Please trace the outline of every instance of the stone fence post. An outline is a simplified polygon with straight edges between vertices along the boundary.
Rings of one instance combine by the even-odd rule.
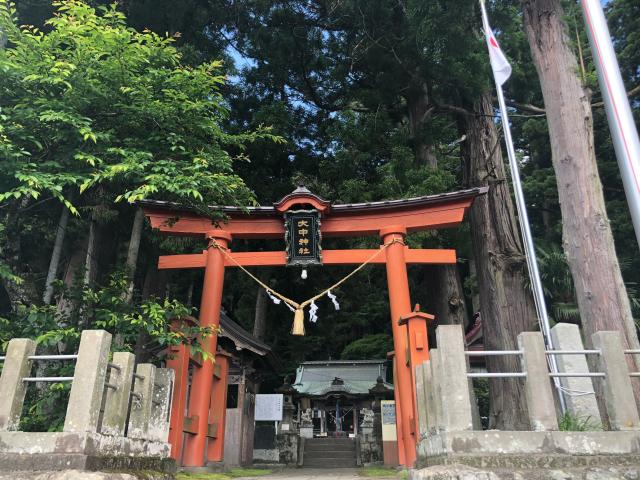
[[[602,423],[594,389],[592,378],[588,377],[560,377],[560,384],[568,393],[564,396],[568,411],[571,415],[584,420],[588,420],[589,425],[598,428],[602,428]],[[555,349],[569,351],[585,350],[579,328],[576,324],[558,323],[551,330],[551,337]],[[586,355],[582,354],[555,355],[559,373],[585,373],[590,371],[587,361]]]
[[[438,431],[438,419],[437,415],[438,407],[437,403],[438,399],[436,388],[436,381],[433,372],[432,359],[431,359],[423,363],[423,371],[422,369],[425,394],[425,434],[434,433]],[[432,350],[429,355],[433,355],[434,350]]]
[[[19,423],[23,407],[27,384],[23,382],[23,378],[28,377],[32,365],[28,357],[35,354],[36,346],[35,341],[28,339],[12,339],[9,342],[4,363],[0,377],[0,431],[17,430]]]
[[[135,355],[127,352],[114,352],[112,362],[115,367],[111,367],[108,372],[107,383],[117,388],[107,388],[106,393],[105,407],[101,429],[101,433],[108,435],[119,436],[124,436],[129,405],[130,396],[132,385],[135,362]]]
[[[151,414],[148,429],[148,437],[152,440],[163,442],[167,442],[169,434],[171,407],[175,374],[173,369],[161,368],[156,370],[154,390],[153,391]]]
[[[421,363],[415,367],[416,395],[418,419],[418,439],[422,438],[427,432],[427,399],[426,388],[430,388],[424,382],[424,370],[430,368],[428,362]]]
[[[438,348],[437,352],[439,367],[439,378],[441,401],[441,419],[444,430],[449,431],[456,431],[473,430],[473,420],[471,398],[467,373],[467,364],[465,354],[464,334],[461,325],[440,325],[436,330],[436,335]]]
[[[531,428],[535,431],[558,430],[558,424],[554,399],[546,356],[543,335],[539,332],[523,332],[518,335],[518,343],[522,351],[522,368],[526,375],[525,387],[528,413]]]
[[[606,374],[603,383],[605,401],[611,430],[637,430],[640,426],[640,421],[626,361],[620,331],[601,331],[592,334],[592,341],[595,348],[600,350],[599,361],[600,370]]]
[[[156,367],[152,364],[138,364],[136,371],[132,396],[127,436],[131,438],[139,438],[144,439],[148,437],[149,425],[153,403],[153,397],[155,385]]]
[[[104,391],[105,380],[112,336],[108,332],[101,330],[86,330],[82,333],[67,410],[64,427],[64,432],[98,432],[100,413]]]

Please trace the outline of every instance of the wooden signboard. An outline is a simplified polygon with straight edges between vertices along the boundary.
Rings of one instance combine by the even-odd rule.
[[[285,234],[287,265],[292,266],[321,265],[322,262],[320,223],[320,213],[316,210],[292,210],[285,213]]]

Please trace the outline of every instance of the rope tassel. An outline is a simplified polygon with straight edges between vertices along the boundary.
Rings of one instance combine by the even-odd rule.
[[[305,335],[304,318],[304,312],[302,307],[298,307],[295,311],[293,324],[291,332],[292,335],[303,336]]]

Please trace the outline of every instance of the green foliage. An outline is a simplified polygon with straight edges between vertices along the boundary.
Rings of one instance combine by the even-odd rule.
[[[358,469],[358,475],[363,477],[372,478],[407,478],[408,470],[400,470],[388,467],[371,466],[373,467],[365,467]]]
[[[477,378],[473,380],[473,386],[476,402],[478,406],[478,411],[483,428],[487,429],[489,426],[490,408],[489,397],[489,381],[485,378]]]
[[[40,349],[62,353],[76,353],[78,348],[81,332],[86,328],[95,328],[107,330],[119,338],[119,345],[112,341],[112,351],[132,350],[141,331],[146,332],[155,350],[162,351],[173,345],[188,344],[193,354],[200,354],[206,359],[211,359],[210,355],[203,351],[200,343],[214,332],[212,327],[185,326],[180,332],[169,330],[170,319],[188,316],[192,310],[176,300],[150,298],[142,302],[131,304],[124,301],[124,295],[127,290],[128,282],[123,274],[115,273],[106,286],[93,288],[79,284],[68,289],[60,282],[56,283],[58,305],[46,306],[29,305],[23,307],[4,322],[0,321],[0,351],[5,351],[7,342],[12,338],[19,337],[35,338]],[[25,405],[25,411],[29,414],[23,416],[21,427],[24,431],[58,431],[64,422],[66,400],[68,396],[70,385],[53,383],[42,389],[30,389]],[[52,362],[45,365],[45,376],[73,376],[73,362]]]
[[[273,471],[266,469],[235,468],[223,473],[188,473],[186,472],[178,473],[177,480],[230,480],[234,478],[257,477],[268,475]]]
[[[121,338],[122,345],[119,349],[132,349],[141,329],[160,347],[189,343],[193,353],[204,354],[199,344],[202,340],[213,333],[212,327],[185,327],[179,332],[174,332],[169,329],[169,321],[175,318],[181,318],[190,315],[193,309],[187,307],[177,300],[151,298],[137,303],[125,302],[125,296],[128,286],[128,281],[123,273],[115,272],[104,287],[93,287],[76,284],[70,288],[65,286],[62,282],[56,282],[56,295],[57,305],[38,306],[34,305],[25,306],[14,316],[10,333],[0,330],[0,334],[5,334],[0,339],[2,350],[6,347],[5,343],[12,337],[22,337],[35,338],[38,344],[48,347],[57,347],[62,344],[66,350],[73,351],[77,348],[81,332],[85,327],[104,329]]]
[[[382,359],[386,358],[387,353],[393,350],[393,341],[392,337],[386,334],[374,334],[367,335],[347,345],[342,352],[341,358],[347,360],[355,360]]]
[[[0,202],[30,197],[36,199],[45,194],[55,197],[77,212],[66,197],[76,187],[81,193],[100,184],[112,189],[115,201],[133,202],[154,196],[208,210],[206,205],[213,203],[245,205],[252,201],[252,194],[233,170],[233,162],[246,160],[243,150],[246,143],[266,138],[277,142],[282,140],[261,125],[249,133],[227,134],[220,125],[230,114],[220,91],[225,81],[220,61],[210,61],[194,67],[183,64],[172,39],[149,31],[139,32],[127,27],[125,16],[113,6],[96,9],[79,0],[55,1],[56,16],[46,21],[47,33],[30,26],[16,27],[16,8],[6,0],[0,2],[0,28],[7,33],[9,44],[0,54],[0,102],[2,106],[0,126],[0,156],[4,165],[0,175]]]
[[[603,430],[590,416],[585,417],[583,416],[574,416],[571,412],[567,412],[559,419],[559,431],[592,431]]]

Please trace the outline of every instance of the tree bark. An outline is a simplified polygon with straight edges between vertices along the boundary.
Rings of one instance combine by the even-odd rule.
[[[51,303],[53,294],[53,283],[56,278],[61,258],[62,250],[66,233],[69,216],[69,209],[63,205],[62,208],[62,212],[58,224],[54,246],[51,257],[45,284],[45,289],[43,297],[43,301],[45,305],[49,305]]]
[[[65,269],[65,273],[62,277],[64,284],[67,288],[72,288],[76,282],[80,280],[79,276],[83,269],[83,265],[86,260],[84,245],[81,247],[76,249],[72,254]],[[58,314],[63,317],[71,314],[74,308],[79,308],[78,306],[72,304],[72,301],[62,295],[56,306]],[[60,325],[61,327],[66,325]],[[84,241],[86,242],[86,237]]]
[[[132,302],[134,290],[136,267],[139,254],[139,250],[144,224],[144,213],[142,208],[138,207],[134,218],[130,240],[128,249],[128,253],[126,263],[126,269],[129,281],[125,302],[130,303]]]
[[[507,180],[497,131],[492,118],[493,112],[490,95],[486,94],[466,108],[475,114],[460,116],[461,126],[467,136],[467,141],[461,144],[466,177],[465,181],[469,187],[489,186],[489,193],[476,199],[469,215],[471,226],[473,251],[476,264],[483,329],[484,347],[488,350],[517,350],[517,334],[530,330],[536,325],[536,314],[532,297],[525,285],[525,258]],[[529,428],[523,382],[519,379],[491,379],[490,384],[490,427],[505,430],[521,430]],[[487,357],[487,367],[490,372],[502,372],[519,371],[520,367],[517,357],[507,356]]]
[[[407,104],[407,109],[412,147],[414,151],[416,166],[422,166],[437,167],[437,158],[434,152],[433,146],[423,138],[423,127],[425,123],[429,118],[434,109],[430,103],[426,85],[422,82],[416,82],[416,84],[409,87],[409,91],[405,97]]]
[[[525,29],[541,84],[544,99],[561,210],[563,230],[563,245],[573,279],[586,342],[590,344],[592,333],[601,330],[621,330],[625,341],[624,348],[640,348],[627,294],[620,270],[605,204],[595,156],[592,116],[589,91],[583,86],[578,75],[579,67],[562,19],[564,14],[560,0],[524,0],[523,4]],[[640,385],[635,384],[637,398],[640,391]]]
[[[462,285],[457,264],[452,265],[438,265],[436,268],[436,276],[438,283],[434,291],[435,316],[438,323],[447,325],[460,324],[466,329],[468,325],[468,319]]]
[[[264,340],[266,330],[267,308],[267,296],[265,291],[262,287],[258,287],[256,297],[254,321],[253,336],[260,340]]]
[[[97,251],[98,237],[97,230],[99,227],[94,215],[92,215],[89,228],[89,233],[85,261],[85,269],[83,281],[83,286],[89,286],[97,277]]]
[[[21,305],[27,305],[35,303],[39,300],[40,295],[35,286],[32,275],[22,257],[22,232],[21,211],[28,205],[28,198],[24,197],[20,200],[12,203],[8,210],[5,222],[6,230],[6,244],[0,247],[0,253],[13,274],[22,279],[22,282],[16,281],[9,278],[2,278],[2,284],[8,296],[12,312],[17,312]]]

